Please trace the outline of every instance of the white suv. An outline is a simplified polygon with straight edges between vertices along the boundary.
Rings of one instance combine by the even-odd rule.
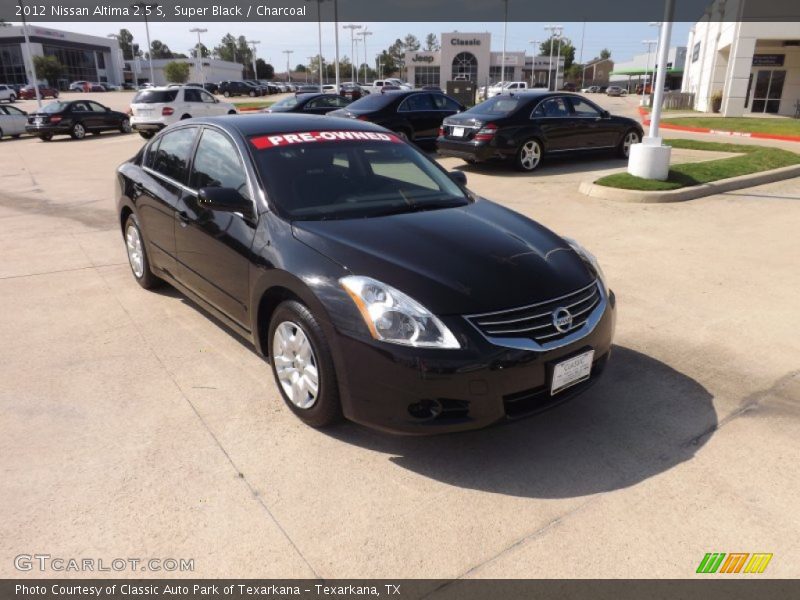
[[[16,101],[16,94],[15,89],[7,85],[0,84],[0,101],[6,101],[12,103]]]
[[[195,117],[206,117],[237,113],[236,107],[232,104],[219,101],[211,94],[202,88],[191,86],[182,86],[178,87],[159,87],[146,89],[137,93],[131,104],[131,127],[144,138],[151,138],[158,131],[171,124],[180,120]]]

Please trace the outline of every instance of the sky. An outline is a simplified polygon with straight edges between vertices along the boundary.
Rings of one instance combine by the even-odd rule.
[[[249,39],[262,42],[257,46],[257,56],[272,64],[279,71],[285,69],[287,55],[283,54],[283,50],[294,50],[290,56],[292,68],[318,53],[318,30],[316,24],[294,23],[179,23],[150,23],[151,40],[157,39],[167,44],[173,52],[186,53],[196,44],[196,34],[188,31],[193,27],[208,28],[201,38],[204,45],[213,49],[225,34],[244,35]],[[647,23],[604,23],[586,22],[583,49],[583,60],[587,61],[599,55],[601,49],[608,48],[615,62],[623,62],[647,50],[642,40],[658,38],[658,28]],[[503,23],[436,23],[402,22],[398,23],[358,23],[374,34],[367,37],[367,49],[371,64],[375,63],[375,56],[398,39],[412,32],[422,43],[427,33],[435,33],[439,37],[442,32],[457,31],[473,33],[488,31],[492,34],[492,50],[502,51]],[[117,33],[122,27],[130,30],[142,48],[147,45],[144,22],[106,23],[55,23],[41,22],[36,25],[94,35]],[[508,51],[524,51],[530,55],[532,49],[531,40],[541,42],[547,38],[546,23],[509,23],[506,47]],[[584,23],[553,23],[564,27],[564,35],[571,39],[576,49],[576,61],[580,62],[581,40],[584,29]],[[334,57],[334,23],[322,23],[323,54],[328,61]],[[671,46],[686,45],[691,23],[674,23]],[[339,39],[340,56],[350,56],[350,31],[341,28],[347,23],[340,23]],[[362,45],[359,49],[360,62],[364,61]]]

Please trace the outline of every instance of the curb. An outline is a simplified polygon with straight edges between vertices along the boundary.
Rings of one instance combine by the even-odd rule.
[[[659,126],[662,129],[672,130],[695,133],[701,133],[737,137],[741,137],[796,142],[800,142],[800,136],[772,134],[753,132],[744,132],[712,129],[708,128],[694,127],[670,124],[662,121]],[[650,124],[649,113],[641,107],[636,107],[642,119],[642,124],[646,126]]]
[[[603,186],[587,181],[580,184],[578,191],[590,197],[632,203],[667,203],[680,202],[740,189],[747,188],[792,178],[800,176],[800,165],[793,165],[787,167],[725,179],[701,185],[667,191],[644,191],[632,190]]]

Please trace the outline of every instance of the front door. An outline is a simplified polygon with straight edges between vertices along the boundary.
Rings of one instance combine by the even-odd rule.
[[[781,98],[786,77],[786,70],[758,70],[754,75],[755,84],[752,87],[752,92],[751,111],[755,113],[768,113],[777,114],[779,111]]]
[[[238,152],[231,139],[219,130],[207,127],[203,129],[194,157],[188,187],[179,202],[175,232],[178,266],[178,278],[213,306],[244,327],[250,329],[248,310],[249,276],[249,255],[255,231],[255,209],[250,215],[214,210],[199,205],[196,191],[208,187],[221,187],[237,189],[243,196],[253,199],[245,169]]]

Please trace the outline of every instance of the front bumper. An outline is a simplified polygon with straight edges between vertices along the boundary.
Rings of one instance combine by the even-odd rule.
[[[609,357],[615,326],[615,296],[610,292],[605,310],[595,327],[583,337],[565,346],[545,351],[522,350],[496,346],[478,334],[468,350],[454,351],[430,350],[426,351],[359,339],[343,335],[338,336],[336,360],[344,414],[349,420],[389,432],[419,435],[473,430],[506,420],[532,415],[552,407],[581,393],[599,378]],[[590,379],[553,395],[549,394],[553,365],[590,349],[595,351]],[[425,409],[433,407],[429,415]]]

